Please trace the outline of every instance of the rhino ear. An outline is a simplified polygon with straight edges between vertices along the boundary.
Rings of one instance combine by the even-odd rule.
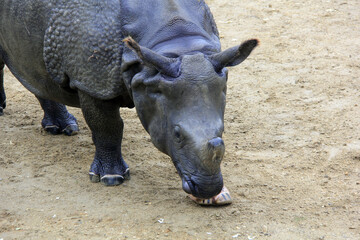
[[[214,54],[209,57],[209,60],[213,63],[214,67],[217,72],[224,68],[225,67],[238,65],[248,57],[252,51],[259,43],[260,42],[256,39],[252,39],[244,42],[239,46],[236,46],[228,49],[219,53]]]
[[[168,76],[173,77],[178,77],[180,74],[180,59],[178,58],[169,58],[159,54],[145,47],[140,46],[133,38],[129,37],[128,37],[123,40],[124,43],[125,41],[126,46],[133,50],[143,62],[147,65],[155,68],[160,72]]]

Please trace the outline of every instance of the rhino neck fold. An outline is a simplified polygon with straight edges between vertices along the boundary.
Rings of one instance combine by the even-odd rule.
[[[121,3],[121,23],[124,36],[131,36],[142,46],[146,47],[162,54],[169,55],[173,54],[180,55],[189,52],[199,51],[205,48],[209,51],[216,52],[220,51],[220,44],[217,30],[211,14],[208,8],[203,1],[184,1],[176,0],[168,1],[168,4],[164,4],[162,0],[148,0],[146,5],[140,0],[123,0]]]

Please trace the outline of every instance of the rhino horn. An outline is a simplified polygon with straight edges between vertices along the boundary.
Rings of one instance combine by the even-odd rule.
[[[159,54],[145,47],[140,46],[133,38],[129,37],[128,37],[123,40],[123,41],[129,48],[133,50],[144,63],[144,64],[149,65],[155,68],[160,72],[166,75],[174,78],[179,76],[180,74],[180,59],[178,58],[169,58]]]
[[[220,163],[224,155],[225,149],[224,141],[219,137],[218,137],[208,141],[208,149],[209,151],[212,155],[212,161],[215,163],[221,164]]]
[[[259,43],[260,42],[256,39],[252,39],[244,42],[241,45],[233,47],[219,53],[214,54],[209,57],[210,62],[214,65],[214,67],[217,72],[224,68],[225,67],[238,65],[248,57],[252,51]]]

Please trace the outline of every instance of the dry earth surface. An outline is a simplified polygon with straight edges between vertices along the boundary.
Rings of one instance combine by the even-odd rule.
[[[89,182],[87,174],[94,152],[91,135],[79,109],[69,108],[79,121],[81,132],[73,137],[48,135],[41,128],[42,111],[34,96],[24,89],[6,69],[5,83],[9,104],[0,120],[0,239],[256,239],[337,239],[360,239],[360,4],[359,0],[251,1],[208,0],[208,3],[216,19],[224,49],[254,37],[260,39],[262,43],[248,59],[239,66],[231,69],[229,76],[224,139],[227,147],[222,169],[226,185],[231,192],[234,200],[233,204],[226,207],[201,207],[192,202],[182,190],[180,181],[169,157],[160,153],[152,144],[148,135],[143,129],[134,110],[121,109],[125,124],[123,152],[132,170],[132,179],[117,187],[107,187]]]

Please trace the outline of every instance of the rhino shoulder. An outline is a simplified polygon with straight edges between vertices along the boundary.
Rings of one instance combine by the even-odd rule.
[[[125,86],[121,80],[121,57],[123,49],[121,29],[118,19],[119,9],[119,4],[115,1],[108,1],[108,4],[103,4],[99,1],[60,1],[64,4],[57,4],[52,7],[52,12],[48,27],[45,34],[43,55],[47,71],[57,84],[86,92],[90,95],[102,99],[111,99],[128,93]]]

